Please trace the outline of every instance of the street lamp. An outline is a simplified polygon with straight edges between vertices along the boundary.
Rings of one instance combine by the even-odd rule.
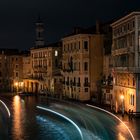
[[[124,115],[124,95],[121,95],[120,97],[122,104],[122,118]]]

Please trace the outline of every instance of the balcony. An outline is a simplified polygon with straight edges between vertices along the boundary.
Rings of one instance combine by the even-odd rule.
[[[42,72],[46,72],[47,70],[47,66],[41,66],[37,65],[39,66],[33,66],[33,70],[35,71]]]
[[[77,83],[77,87],[80,87],[81,85],[81,83]]]
[[[140,67],[114,67],[114,70],[117,72],[125,72],[136,73],[140,73]]]
[[[118,66],[120,67],[114,67],[114,70],[117,72],[128,72],[128,67],[124,67]]]
[[[119,48],[112,51],[112,55],[115,56],[116,55],[120,55],[129,53],[129,48],[127,47],[123,48]]]
[[[76,86],[76,82],[73,82],[73,86]]]
[[[111,90],[113,89],[113,85],[102,85],[102,88],[108,90],[106,89]]]
[[[90,83],[88,82],[89,83],[84,83],[84,87],[90,87]]]
[[[128,71],[134,73],[140,73],[140,67],[128,67]]]

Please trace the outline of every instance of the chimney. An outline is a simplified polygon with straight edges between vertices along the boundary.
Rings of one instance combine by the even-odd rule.
[[[96,20],[96,34],[100,34],[100,29],[99,20]]]
[[[74,27],[73,32],[75,34],[79,34],[82,30],[82,28],[80,27]]]

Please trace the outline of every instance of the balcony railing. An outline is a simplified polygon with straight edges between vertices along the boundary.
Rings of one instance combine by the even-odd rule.
[[[89,83],[84,83],[84,87],[90,87],[90,83],[88,82]]]
[[[76,86],[76,82],[73,82],[73,86]]]
[[[77,83],[77,87],[80,87],[81,85],[81,83]]]
[[[119,48],[112,51],[112,54],[113,56],[118,55],[125,54],[129,52],[129,48],[125,47],[126,48]]]
[[[131,72],[136,73],[140,73],[140,67],[128,67],[128,71]]]

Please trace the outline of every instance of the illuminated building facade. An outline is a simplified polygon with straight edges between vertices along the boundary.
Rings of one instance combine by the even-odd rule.
[[[140,96],[140,46],[140,12],[133,12],[111,24],[113,32],[112,56],[113,58],[113,71],[114,75],[113,86],[113,92],[114,104],[116,111],[116,112],[120,111],[124,108],[125,111],[128,111],[130,109],[134,111],[135,112],[139,112],[140,110],[140,100],[139,102]]]
[[[32,72],[32,78],[37,80],[39,84],[39,86],[38,90],[46,90],[53,93],[58,93],[57,89],[55,88],[59,80],[60,83],[62,78],[60,72],[60,68],[61,52],[61,43],[54,43],[56,44],[51,44],[46,47],[42,48],[35,48],[31,49],[31,54]],[[61,87],[60,85],[59,89]]]
[[[62,93],[62,85],[61,87],[62,82],[61,81],[62,77],[60,72],[61,60],[62,53],[61,48],[62,50],[61,43],[62,42],[52,43],[54,44],[45,45],[44,36],[44,25],[42,21],[40,20],[40,16],[36,24],[36,38],[35,45],[34,47],[30,49],[30,54],[31,72],[31,76],[27,77],[29,78],[24,79],[25,91],[26,92],[30,92],[37,93],[41,91],[46,91],[52,94],[55,94]]]
[[[98,98],[98,89],[99,82],[101,79],[102,70],[103,64],[103,35],[99,34],[92,34],[86,33],[77,28],[74,31],[74,33],[70,35],[65,37],[62,39],[63,47],[62,67],[63,83],[63,95],[65,98],[69,98],[78,100],[83,101],[89,100],[92,98]]]
[[[1,49],[0,52],[0,83],[1,87],[0,90],[5,91],[16,91],[21,89],[20,85],[23,81],[22,82],[23,78],[23,70],[22,55],[18,50],[12,49]],[[16,87],[15,83],[19,83],[18,84]]]

